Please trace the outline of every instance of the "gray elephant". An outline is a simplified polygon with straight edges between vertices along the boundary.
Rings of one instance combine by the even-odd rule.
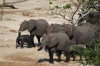
[[[41,43],[40,42],[40,38],[42,37],[45,32],[46,34],[46,29],[47,29],[49,25],[47,21],[43,19],[33,20],[35,19],[31,19],[28,21],[24,20],[26,21],[24,21],[20,24],[19,33],[23,31],[28,29],[28,30],[30,33],[32,46],[35,46],[34,41],[34,36],[36,36],[38,40],[38,47]]]
[[[19,35],[16,39],[16,48],[19,46],[21,46],[22,49],[24,44],[25,45],[26,42],[27,44],[28,49],[29,48],[31,43],[30,42],[30,35]]]
[[[62,51],[65,51],[66,58],[66,62],[69,62],[70,60],[70,53],[68,48],[70,44],[70,40],[67,35],[66,33],[55,33],[46,35],[43,36],[41,41],[42,41],[40,48],[39,47],[38,51],[43,49],[44,47],[48,47],[50,60],[50,63],[54,63],[53,58],[54,51],[55,53],[57,50],[58,54],[58,61],[60,62],[61,61],[61,57]]]
[[[51,24],[47,29],[47,31],[46,29],[47,34],[54,33],[65,32],[65,24]]]
[[[70,38],[71,40],[72,38],[71,43],[76,44],[82,44],[87,45],[94,35],[96,31],[97,32],[98,31],[98,27],[99,26],[90,24],[86,25],[88,24],[84,24],[80,26],[74,26],[70,25],[69,27],[67,24],[66,28],[66,32]]]

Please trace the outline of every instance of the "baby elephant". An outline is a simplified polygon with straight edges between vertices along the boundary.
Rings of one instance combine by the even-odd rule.
[[[22,49],[23,47],[23,46],[26,42],[28,45],[28,49],[30,46],[30,38],[31,40],[30,35],[19,35],[16,39],[16,48],[20,45]]]

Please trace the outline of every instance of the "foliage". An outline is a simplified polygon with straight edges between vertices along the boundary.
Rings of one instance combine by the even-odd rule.
[[[82,11],[87,10],[88,12],[91,8],[92,10],[92,12],[90,12],[85,20],[88,22],[92,23],[93,24],[97,23],[99,21],[100,15],[100,0],[85,0],[85,2],[82,7]]]
[[[51,13],[59,15],[72,24],[75,24],[79,22],[79,23],[85,20],[88,22],[92,23],[93,24],[97,23],[100,19],[99,20],[100,16],[100,0],[78,0],[79,2],[76,9],[73,9],[71,4],[69,3],[65,3],[67,4],[63,3],[66,4],[62,6],[59,2],[59,4],[55,4],[57,5],[53,7],[51,9],[52,11]],[[80,14],[81,14],[81,16],[79,15],[79,18],[77,18],[73,15],[77,15]],[[55,3],[53,3],[53,2],[49,2],[50,6]],[[69,13],[68,14],[70,15],[67,15],[67,13],[68,11]],[[86,17],[83,17],[84,14]],[[93,9],[92,10],[92,11],[89,10]],[[52,9],[53,8],[53,10]]]
[[[100,66],[100,30],[97,32],[96,32],[94,36],[91,40],[87,46],[87,47],[88,48],[84,49],[83,54],[84,58],[85,56],[86,62],[85,64],[83,60],[81,63],[85,65],[88,64],[95,66]]]
[[[64,5],[63,8],[64,9],[70,9],[71,8],[71,4],[67,3],[69,4]]]
[[[85,62],[84,60],[79,62],[85,66],[88,64],[88,65],[99,66],[100,66],[100,30],[97,32],[96,32],[94,36],[90,41],[86,48],[83,49],[83,48],[75,46],[72,46],[68,49],[72,50],[77,51],[85,58]]]
[[[66,3],[65,5],[61,5],[57,4],[55,6],[51,5],[55,3],[52,2],[49,2],[50,5],[48,6],[52,9],[49,10],[53,11],[51,13],[53,16],[54,14],[59,15],[65,19],[65,20],[70,21],[71,21],[69,17],[69,19],[64,18],[66,17],[66,15],[67,12],[66,11],[71,9],[71,7],[72,7],[70,3]],[[51,7],[52,6],[54,7]],[[70,12],[70,11],[69,10],[69,12]],[[71,12],[71,14],[72,14],[72,13]]]
[[[100,0],[87,0],[85,7],[88,9],[92,9],[90,8],[95,9],[98,11],[99,11],[100,7],[99,9],[100,5]]]
[[[52,2],[49,2],[49,4],[52,4]]]

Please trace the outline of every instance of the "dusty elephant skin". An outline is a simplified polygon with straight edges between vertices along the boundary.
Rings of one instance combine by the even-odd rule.
[[[51,24],[47,29],[47,31],[46,29],[47,34],[53,33],[64,32],[64,28],[62,24]]]
[[[29,19],[31,20],[27,21],[26,20],[21,23],[20,25],[19,32],[23,31],[28,29],[28,30],[30,33],[32,46],[35,47],[34,40],[33,41],[34,37],[35,36],[36,36],[38,40],[38,47],[41,43],[40,42],[40,38],[42,37],[45,32],[46,34],[46,29],[47,29],[49,25],[47,21],[43,19],[33,20],[35,19]]]
[[[69,35],[71,36],[69,37],[72,37],[71,43],[76,44],[80,44],[87,45],[88,43],[94,35],[95,33],[96,31],[97,33],[98,27],[97,25],[87,24],[82,24],[84,25],[77,26],[73,26],[67,27],[66,25],[67,30],[66,31],[68,32],[65,32]]]
[[[16,48],[20,45],[22,49],[25,42],[29,45],[28,46],[29,48],[31,43],[30,42],[31,37],[30,39],[30,35],[20,35],[20,33],[19,33],[17,38],[16,39]]]
[[[61,32],[66,33],[66,25],[68,27],[72,25],[69,24],[51,24],[47,29],[47,31],[46,29],[47,34],[53,33],[57,33]]]
[[[69,48],[70,42],[70,41],[66,33],[55,33],[46,35],[43,36],[41,41],[42,41],[40,48],[37,50],[39,51],[43,49],[44,47],[48,46],[49,54],[50,59],[50,63],[54,63],[53,56],[54,52],[57,51],[58,53],[58,62],[62,61],[61,60],[61,57],[62,51],[65,51],[66,59],[65,61],[68,62],[70,61],[70,56],[68,46]]]

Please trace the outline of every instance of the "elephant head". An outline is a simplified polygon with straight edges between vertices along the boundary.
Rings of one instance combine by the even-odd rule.
[[[25,19],[20,25],[19,32],[23,31],[28,29],[28,23]]]
[[[34,20],[32,19],[28,20],[30,21],[26,21],[26,20],[21,23],[20,25],[19,32],[21,32],[28,29],[29,32],[31,32],[36,29],[36,25]]]
[[[73,39],[73,35],[72,31],[73,33],[73,28],[74,26],[70,24],[65,24],[63,25],[64,29],[63,28],[64,31],[68,36],[71,41]]]
[[[44,34],[41,41],[42,42],[40,48],[39,47],[38,51],[44,49],[42,48],[46,47],[50,48],[54,46],[59,42],[57,37],[56,36],[52,34],[48,35]]]

